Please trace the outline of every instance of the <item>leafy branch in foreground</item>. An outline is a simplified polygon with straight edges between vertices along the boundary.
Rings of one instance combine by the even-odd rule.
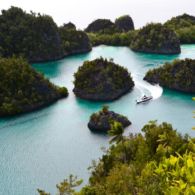
[[[83,181],[82,180],[78,180],[76,176],[70,175],[68,179],[66,179],[59,184],[56,185],[57,190],[58,188],[58,193],[56,194],[61,195],[71,195],[75,193],[75,189],[73,189],[79,186],[80,186]],[[45,191],[38,189],[39,195],[50,195],[50,193],[46,193]]]
[[[110,131],[110,135],[114,137],[110,140],[115,144],[111,144],[108,150],[102,156],[97,163],[93,163],[91,169],[91,175],[89,179],[89,184],[85,186],[79,191],[76,192],[73,188],[80,184],[77,180],[66,180],[57,186],[58,192],[59,195],[157,195],[167,195],[172,194],[176,195],[183,194],[188,194],[190,195],[195,193],[195,138],[190,139],[187,135],[183,136],[178,133],[173,129],[172,125],[164,122],[158,125],[156,121],[151,121],[142,128],[143,133],[135,134],[131,134],[128,136],[123,136],[123,129],[119,123],[113,122],[112,128]],[[41,195],[49,195],[43,191]]]

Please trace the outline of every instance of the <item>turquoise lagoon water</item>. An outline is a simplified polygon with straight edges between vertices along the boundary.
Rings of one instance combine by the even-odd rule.
[[[172,123],[175,129],[183,134],[187,133],[195,137],[195,131],[190,130],[195,123],[192,117],[192,113],[195,105],[191,99],[193,95],[189,95],[169,90],[163,89],[158,86],[153,86],[147,83],[142,80],[145,72],[150,69],[161,65],[166,61],[171,61],[177,58],[195,58],[195,45],[182,45],[182,54],[173,56],[134,53],[129,48],[123,47],[113,47],[103,46],[95,47],[90,53],[81,55],[72,56],[56,62],[45,63],[41,64],[33,64],[34,68],[43,73],[55,84],[68,87],[70,94],[68,98],[59,101],[44,109],[32,113],[10,118],[0,119],[0,195],[32,195],[37,194],[36,189],[39,188],[55,193],[55,184],[58,183],[70,174],[74,174],[83,179],[86,183],[90,174],[87,169],[90,165],[93,159],[97,159],[102,155],[101,147],[107,147],[109,138],[105,135],[91,133],[86,126],[90,115],[100,109],[103,103],[95,103],[77,99],[72,92],[73,86],[73,74],[82,63],[86,60],[91,60],[101,56],[109,58],[114,58],[114,61],[128,68],[132,75],[136,85],[133,91],[118,100],[108,104],[111,109],[127,116],[133,123],[131,127],[126,130],[126,135],[130,132],[135,133],[140,132],[141,127],[150,120],[158,119],[159,122],[166,121]],[[154,100],[146,104],[136,105],[134,100],[144,94],[153,94]]]

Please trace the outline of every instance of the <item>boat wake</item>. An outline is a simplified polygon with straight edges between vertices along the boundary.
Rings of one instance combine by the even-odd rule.
[[[145,95],[143,94],[150,95],[154,98],[152,99],[156,99],[160,98],[161,94],[162,96],[163,91],[162,86],[161,88],[158,84],[156,85],[152,85],[149,83],[143,80],[143,81],[138,80],[134,80],[135,84],[135,87],[141,92],[141,96]]]

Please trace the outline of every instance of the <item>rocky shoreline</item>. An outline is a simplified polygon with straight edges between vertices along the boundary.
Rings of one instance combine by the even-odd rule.
[[[100,111],[91,115],[90,120],[88,124],[88,128],[92,131],[102,132],[106,132],[111,129],[111,125],[113,121],[116,121],[121,123],[123,127],[127,127],[127,126],[131,125],[131,123],[128,119],[128,118],[124,116],[119,114],[112,111],[109,111],[107,107],[102,107],[104,108]]]

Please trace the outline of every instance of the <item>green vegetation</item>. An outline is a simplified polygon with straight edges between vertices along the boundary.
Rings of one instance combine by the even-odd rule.
[[[190,26],[195,25],[195,17],[187,14],[185,14],[175,17],[172,18],[165,23],[166,26],[174,30],[181,29],[181,28],[192,27]]]
[[[137,31],[131,31],[127,32],[119,33],[109,34],[93,33],[88,33],[88,35],[92,45],[95,46],[103,44],[107,45],[116,46],[129,46],[137,33]]]
[[[14,115],[15,114],[32,111],[47,105],[59,99],[68,95],[68,90],[64,87],[60,88],[52,84],[40,74],[30,67],[30,66],[24,59],[20,58],[13,57],[11,58],[0,58],[0,76],[1,80],[0,85],[0,116]]]
[[[36,62],[52,60],[56,60],[61,58],[69,54],[81,52],[86,52],[92,50],[87,36],[84,32],[76,31],[75,26],[70,23],[59,29],[50,16],[44,15],[36,14],[32,12],[29,14],[25,12],[21,9],[16,7],[12,7],[7,10],[2,10],[2,14],[0,16],[0,56],[5,57],[10,57],[14,55],[21,56],[27,59],[31,62]],[[64,32],[66,28],[68,32]],[[71,32],[68,31],[71,30]]]
[[[78,180],[77,177],[76,177],[72,175],[71,176],[70,174],[69,179],[65,179],[64,181],[59,184],[56,185],[56,189],[57,188],[60,195],[73,195],[71,194],[75,193],[75,189],[73,188],[75,188],[81,184],[82,182],[82,180]],[[50,195],[50,193],[46,193],[45,191],[38,189],[39,194],[42,195]]]
[[[111,141],[114,142],[98,162],[93,164],[91,168],[91,176],[88,185],[82,188],[79,192],[68,193],[66,192],[60,194],[65,195],[69,194],[76,195],[130,195],[134,194],[145,195],[151,194],[153,195],[185,194],[195,194],[195,140],[191,139],[186,135],[183,137],[174,130],[171,125],[165,122],[159,125],[155,121],[151,121],[142,128],[142,134],[131,134],[125,138],[123,135],[123,129],[121,125],[117,123],[115,125],[110,132],[112,137]]]
[[[76,27],[73,23],[69,22],[70,23],[63,24],[62,28],[63,26],[63,29],[72,30],[76,30]]]
[[[66,25],[59,28],[60,35],[62,40],[62,46],[64,54],[65,55],[75,54],[79,53],[83,53],[87,52],[91,50],[91,44],[89,39],[86,33],[82,31],[78,30],[74,30],[76,29],[70,23]]]
[[[87,28],[85,30],[86,32],[91,33],[108,34],[112,34],[116,33],[127,32],[133,30],[134,30],[134,24],[132,19],[129,15],[125,15],[116,19],[114,24],[111,20],[107,19],[98,19],[89,24]]]
[[[176,29],[176,33],[179,38],[181,43],[184,44],[194,44],[195,42],[195,25],[190,27],[181,28],[177,30]]]
[[[168,88],[173,89],[184,92],[193,93],[195,93],[195,76],[194,78],[195,72],[195,60],[190,59],[186,59],[184,60],[176,60],[171,63],[166,63],[164,66],[151,70],[148,71],[144,79],[152,83],[158,83],[163,86]]]
[[[99,33],[103,33],[108,34],[113,33],[114,30],[115,32],[115,27],[113,22],[111,20],[107,19],[98,19],[89,24],[87,28],[84,30],[87,32]]]
[[[122,126],[122,127],[126,127],[130,125],[131,123],[128,119],[128,118],[122,115],[116,113],[112,111],[109,111],[109,107],[107,106],[103,106],[102,110],[99,111],[99,112],[91,114],[90,120],[88,124],[89,129],[93,131],[102,132],[106,132],[111,129],[111,125],[112,126],[114,122],[120,122]]]
[[[195,17],[187,14],[185,14],[175,17],[171,18],[173,19],[167,21],[164,25],[174,30],[179,38],[181,43],[184,44],[195,43]]]
[[[75,95],[81,98],[90,100],[99,101],[109,101],[114,100],[120,97],[131,90],[133,88],[134,84],[134,83],[130,75],[127,70],[119,65],[115,64],[112,60],[112,58],[109,62],[107,59],[100,58],[92,61],[86,61],[82,66],[78,68],[78,70],[74,75],[75,79],[74,84],[75,86],[73,92],[74,90]]]
[[[176,54],[181,52],[180,48],[180,44],[179,40],[174,32],[168,28],[160,24],[161,23],[155,24],[152,23],[147,25],[141,29],[139,31],[131,43],[130,48],[135,51],[149,53],[168,54]]]
[[[100,19],[96,20],[90,24],[89,25],[85,30],[87,32],[92,45],[95,46],[102,44],[108,45],[119,46],[129,46],[136,33],[136,31],[134,31],[134,25],[133,21],[131,17],[127,15],[120,17],[116,19],[114,23],[109,20],[105,19]]]
[[[16,7],[12,7],[6,11],[7,10],[2,10],[2,15],[0,15],[0,35],[1,45],[0,52],[3,57],[9,57],[13,55],[13,54],[25,57],[31,61],[40,61],[58,59],[62,57],[63,53],[61,47],[61,43],[57,25],[56,25],[51,17],[46,15],[39,15],[41,14],[36,15],[35,13],[28,14],[21,9]]]
[[[129,15],[125,15],[123,16],[122,16],[116,19],[115,21],[115,25],[118,30],[122,32],[127,32],[131,30],[134,30],[134,24],[132,19]]]

